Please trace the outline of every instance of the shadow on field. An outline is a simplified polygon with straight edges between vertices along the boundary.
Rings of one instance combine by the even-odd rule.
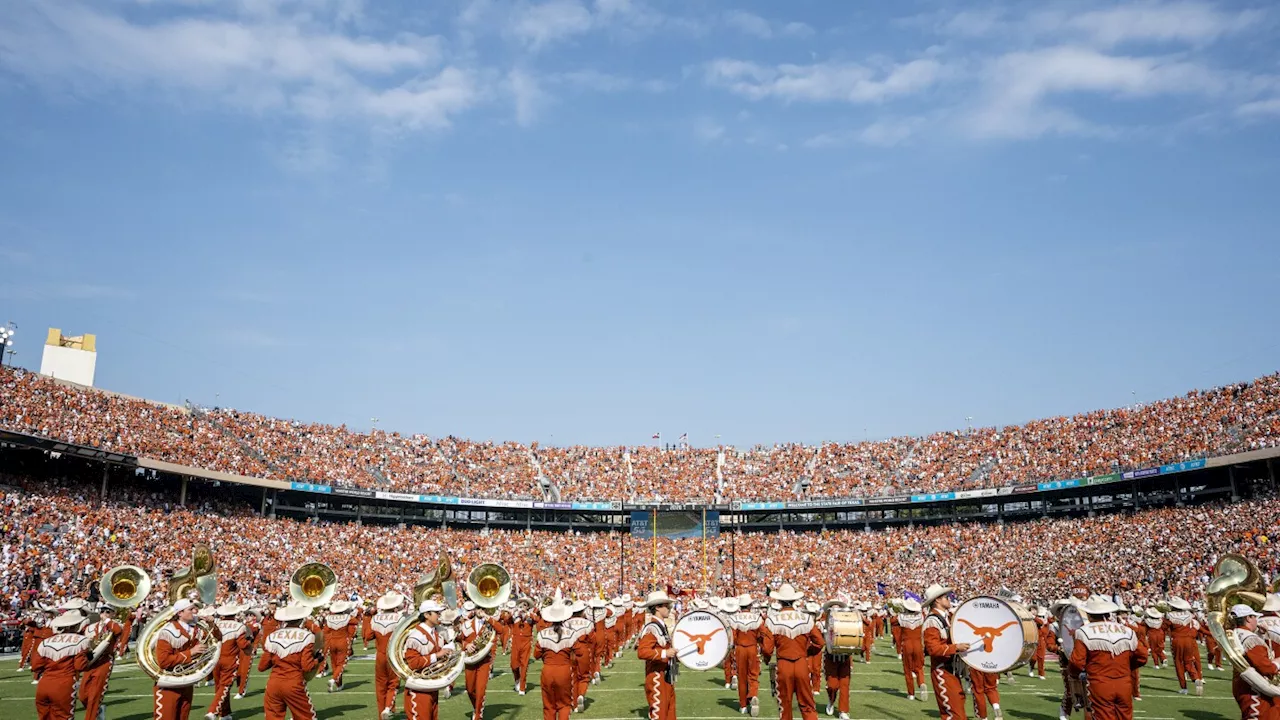
[[[343,690],[352,690],[361,686],[372,684],[367,680],[353,680],[348,682],[344,682]],[[337,692],[340,694],[341,690]]]
[[[876,717],[882,717],[893,718],[896,720],[905,720],[904,716],[885,708],[874,705],[866,705],[866,709],[874,711]]]
[[[718,704],[734,712],[740,712],[740,707],[736,697],[734,698],[721,698],[718,700]]]
[[[316,716],[317,720],[324,720],[331,717],[340,716],[348,712],[362,711],[367,708],[363,705],[348,704],[329,707],[316,710]],[[249,714],[242,715],[237,712],[236,718],[247,717]],[[263,708],[258,708],[259,714]]]
[[[1191,720],[1221,720],[1223,714],[1203,710],[1193,709],[1179,709],[1183,715]]]
[[[500,720],[503,718],[513,718],[519,711],[521,705],[506,703],[496,703],[484,702],[484,716],[490,720]],[[471,717],[471,712],[468,710],[467,717]],[[588,698],[587,702],[589,705],[590,701]]]

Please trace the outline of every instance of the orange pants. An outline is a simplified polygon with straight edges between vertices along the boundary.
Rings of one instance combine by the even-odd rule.
[[[1206,638],[1206,651],[1209,665],[1213,667],[1220,667],[1222,664],[1222,652],[1220,646],[1210,636]]]
[[[962,684],[959,678],[942,666],[935,666],[931,672],[932,683],[939,712],[939,720],[966,720],[965,697]]]
[[[35,646],[35,641],[34,636],[29,633],[24,633],[21,647],[20,658],[20,663],[17,669],[21,670],[30,663],[31,652]]]
[[[1157,666],[1162,666],[1166,663],[1165,642],[1165,634],[1162,632],[1148,630],[1148,643],[1151,661]]]
[[[343,672],[349,656],[349,649],[346,645],[339,647],[330,647],[326,648],[328,657],[330,661],[330,665],[333,669],[333,677],[335,684],[338,688],[342,688],[342,680]]]
[[[187,720],[192,706],[193,686],[189,686],[182,688],[167,688],[153,687],[153,697],[154,720]]]
[[[836,704],[839,712],[848,714],[849,710],[850,681],[852,660],[849,655],[837,656],[823,653],[826,685],[829,704]]]
[[[406,720],[438,720],[438,691],[420,692],[406,689],[404,701]]]
[[[1133,697],[1137,698],[1140,697],[1140,671],[1137,667],[1131,670],[1131,689]]]
[[[230,700],[231,690],[237,678],[239,658],[233,656],[220,659],[213,672],[212,676],[214,684],[213,696],[207,712],[223,717],[232,715]]]
[[[589,688],[592,675],[593,658],[590,653],[574,654],[574,680],[573,695],[575,703],[578,697],[585,697]],[[479,717],[474,720],[480,720]]]
[[[1173,648],[1173,658],[1175,671],[1180,687],[1186,690],[1188,675],[1192,681],[1202,680],[1201,664],[1198,645],[1193,641],[1175,641]]]
[[[1249,684],[1236,675],[1233,679],[1232,686],[1232,692],[1241,710],[1241,720],[1268,720],[1274,717],[1277,710],[1276,704],[1268,697],[1257,695]]]
[[[810,678],[810,687],[815,695],[822,688],[823,672],[823,662],[822,653],[808,656],[808,662]]]
[[[543,720],[568,720],[571,711],[576,703],[576,699],[573,695],[573,671],[570,665],[548,665],[544,663],[540,679],[543,708]]]
[[[918,646],[903,648],[902,661],[907,694],[911,696],[915,696],[917,687],[924,688],[926,683],[923,669],[924,663],[923,648]]]
[[[1029,665],[1029,670],[1033,671],[1039,676],[1043,677],[1046,657],[1046,653],[1042,650],[1039,650],[1033,657]]]
[[[73,720],[73,701],[74,687],[68,682],[50,678],[39,683],[36,690],[35,705],[39,720]]]
[[[664,672],[651,672],[646,674],[644,685],[649,720],[676,720],[674,687],[666,680]]]
[[[726,655],[722,663],[724,674],[724,680],[726,685],[730,685],[736,672],[735,662],[736,656],[731,647],[729,652]]]
[[[111,661],[107,661],[85,672],[81,678],[79,688],[79,701],[85,705],[84,720],[96,720],[104,698],[113,664]]]
[[[375,665],[375,671],[374,692],[379,715],[384,709],[390,708],[394,714],[396,694],[400,678],[392,671],[384,658],[379,658]]]
[[[512,649],[510,666],[515,678],[516,690],[523,691],[527,689],[527,674],[530,657],[531,646],[528,640],[517,640]]]
[[[285,720],[287,710],[294,720],[314,720],[315,712],[305,684],[297,681],[277,680],[269,677],[264,696],[264,720]]]
[[[252,663],[253,656],[252,652],[242,652],[239,658],[237,671],[238,677],[238,694],[242,695],[246,694],[248,680]]]
[[[989,703],[993,706],[998,706],[1000,702],[998,690],[998,674],[988,673],[970,668],[970,677],[973,689],[976,715],[981,718],[987,717],[987,704]]]
[[[473,720],[482,720],[489,676],[492,665],[493,656],[491,653],[485,661],[472,665],[465,666],[464,671],[465,685],[468,697],[473,707]]]
[[[1100,681],[1091,679],[1088,685],[1089,704],[1088,709],[1093,720],[1131,720],[1133,716],[1133,702],[1128,679],[1117,680],[1104,680]]]
[[[865,662],[870,662],[875,638],[872,633],[868,632],[863,636],[863,656]]]
[[[758,696],[760,671],[760,659],[755,645],[748,646],[735,646],[733,650],[738,677],[738,691],[740,708],[747,707],[751,698]]]
[[[776,680],[782,720],[792,720],[792,698],[793,694],[800,709],[803,720],[816,720],[817,716],[815,703],[813,697],[807,658],[800,660],[786,660],[778,657],[776,668]]]

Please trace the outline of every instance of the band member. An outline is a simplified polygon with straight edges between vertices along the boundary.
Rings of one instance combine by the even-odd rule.
[[[923,629],[924,619],[921,603],[911,598],[902,601],[902,611],[896,615],[899,627],[899,648],[901,655],[908,700],[923,700],[923,696],[927,691],[923,668],[924,662]],[[917,690],[921,697],[917,698]]]
[[[1267,680],[1272,680],[1280,670],[1266,640],[1257,633],[1260,615],[1247,605],[1237,604],[1229,610],[1235,626],[1232,632],[1241,647],[1250,666]],[[1233,673],[1232,692],[1241,710],[1242,720],[1264,720],[1275,715],[1276,705],[1275,699],[1260,694],[1236,669]]]
[[[874,612],[871,603],[867,602],[860,602],[858,606],[859,611],[863,613],[864,618],[866,619],[863,638],[862,654],[864,663],[868,665],[871,661],[872,650],[876,637],[874,627]]]
[[[25,614],[23,621],[23,626],[22,642],[20,648],[20,661],[17,670],[21,671],[27,668],[31,661],[31,656],[36,644],[35,633],[41,624],[33,614]]]
[[[452,644],[445,640],[441,631],[441,615],[446,608],[432,598],[422,602],[418,609],[422,619],[409,631],[405,644],[405,662],[413,670],[420,671],[435,663],[443,654],[454,651]],[[438,691],[419,691],[406,688],[404,702],[406,720],[438,720]]]
[[[575,706],[573,675],[572,649],[578,637],[563,626],[565,622],[571,615],[570,607],[558,599],[540,611],[541,618],[549,625],[538,632],[534,650],[535,658],[544,661],[540,681],[543,709],[543,720],[568,720],[571,711]]]
[[[1128,612],[1122,613],[1117,619],[1133,631],[1140,644],[1147,646],[1147,626],[1141,622],[1142,614],[1142,609],[1136,606]],[[1140,668],[1135,667],[1131,671],[1131,687],[1134,701],[1141,701],[1140,686]],[[1150,657],[1149,647],[1148,652]]]
[[[343,673],[349,657],[354,636],[358,627],[358,622],[352,612],[354,605],[349,601],[339,600],[331,603],[329,612],[323,617],[325,646],[324,650],[332,670],[332,676],[328,681],[328,692],[342,691],[343,686]]]
[[[1173,659],[1175,672],[1180,687],[1179,694],[1187,694],[1187,679],[1194,681],[1195,693],[1198,697],[1203,694],[1203,683],[1199,650],[1197,639],[1200,629],[1200,624],[1193,615],[1190,604],[1180,598],[1175,597],[1168,602],[1172,609],[1165,617],[1165,628],[1172,641]]]
[[[1200,625],[1199,634],[1199,639],[1204,643],[1207,661],[1210,669],[1217,671],[1221,671],[1222,657],[1222,653],[1221,649],[1210,631],[1204,616],[1202,612],[1197,614],[1197,621]]]
[[[197,640],[198,629],[194,624],[197,608],[191,600],[184,598],[179,600],[173,605],[174,618],[158,631],[155,652],[156,660],[164,671],[187,663],[203,654],[207,648],[205,644]],[[156,685],[153,690],[154,720],[187,720],[192,704],[193,686],[170,688]]]
[[[262,630],[262,625],[256,610],[249,612],[247,608],[240,618],[245,627],[245,631],[248,641],[239,654],[237,668],[238,690],[233,699],[243,699],[246,694],[248,681],[254,655],[257,650]]]
[[[48,627],[54,634],[39,641],[32,655],[31,665],[33,670],[40,677],[36,688],[35,705],[39,720],[68,720],[73,717],[73,705],[75,698],[75,687],[80,675],[89,666],[91,650],[89,638],[79,632],[86,618],[78,612],[66,612],[52,620]]]
[[[999,675],[995,673],[989,673],[970,667],[969,672],[974,697],[975,713],[978,718],[988,718],[987,707],[989,702],[993,711],[995,720],[1002,720],[1003,716],[1000,706],[1000,700],[998,688]]]
[[[606,629],[605,624],[608,613],[608,603],[602,598],[593,598],[588,601],[588,609],[587,618],[595,624],[592,631],[593,641],[592,684],[598,684],[601,680],[601,671],[606,650]]]
[[[214,690],[212,700],[205,716],[206,720],[215,720],[232,716],[230,700],[232,686],[236,683],[242,650],[249,648],[252,638],[248,635],[246,626],[235,617],[244,609],[235,603],[226,603],[216,609],[217,625],[221,634],[221,642],[219,660],[213,671]]]
[[[605,635],[604,667],[610,668],[618,655],[619,649],[619,636],[621,629],[618,624],[623,612],[623,599],[619,596],[611,599],[609,605],[606,609],[606,615],[604,623]]]
[[[817,696],[821,692],[823,677],[823,653],[819,652],[808,656],[808,663],[810,686],[813,695]],[[803,611],[812,618],[819,634],[822,635],[822,626],[820,621],[821,605],[813,601],[807,601],[803,607]]]
[[[1031,661],[1028,665],[1028,677],[1038,677],[1041,681],[1045,679],[1044,669],[1048,651],[1056,652],[1056,644],[1050,621],[1050,615],[1047,608],[1039,607],[1035,619],[1037,634],[1037,647]]]
[[[900,640],[901,632],[898,616],[901,612],[895,608],[901,607],[890,605],[889,616],[888,622],[893,646],[899,660],[902,660],[901,644]]]
[[[1072,674],[1078,676],[1083,673],[1087,679],[1088,713],[1095,720],[1133,720],[1133,708],[1131,670],[1146,663],[1148,651],[1131,629],[1110,619],[1109,615],[1119,609],[1115,604],[1101,597],[1091,598],[1081,609],[1086,616],[1086,624],[1075,632],[1073,647],[1069,661]]]
[[[569,608],[572,618],[579,618],[573,622],[582,628],[575,633],[575,641],[572,649],[573,669],[573,695],[575,702],[574,712],[583,712],[585,708],[585,699],[592,677],[595,650],[594,624],[585,617],[587,606],[582,600],[572,602]]]
[[[496,628],[493,642],[488,652],[473,663],[468,663],[464,669],[464,677],[467,694],[473,708],[472,720],[482,720],[489,676],[492,670],[494,658],[498,644]],[[461,621],[459,638],[465,652],[469,655],[477,651],[477,644],[480,635],[487,625],[492,627],[491,621],[482,609],[474,609],[473,602],[466,603],[475,611]]]
[[[258,672],[270,671],[264,695],[264,720],[284,720],[287,710],[294,720],[315,720],[315,711],[306,688],[307,674],[319,669],[322,651],[314,645],[316,637],[312,631],[302,626],[312,609],[299,605],[288,605],[276,611],[274,618],[281,625],[263,642],[263,655],[258,664]]]
[[[649,720],[675,720],[675,694],[673,681],[675,650],[671,643],[666,622],[671,613],[673,602],[663,590],[651,592],[642,606],[650,613],[641,631],[637,646],[637,656],[645,662],[644,690],[649,711]]]
[[[1261,616],[1257,621],[1257,628],[1255,632],[1267,642],[1274,657],[1280,657],[1280,595],[1268,594],[1261,608]]]
[[[939,711],[940,720],[966,720],[964,691],[960,678],[956,673],[957,656],[969,649],[970,645],[966,643],[957,644],[951,642],[949,611],[952,605],[950,597],[951,588],[934,583],[926,591],[923,604],[928,613],[923,625],[923,650],[930,659],[932,685]]]
[[[85,708],[85,720],[97,720],[106,713],[102,703],[116,656],[116,646],[121,635],[127,631],[126,627],[114,619],[115,609],[109,606],[102,606],[99,610],[99,620],[84,627],[81,633],[92,640],[103,634],[109,634],[114,640],[112,647],[95,660],[91,661],[79,683],[79,699]]]
[[[733,653],[737,670],[737,684],[740,712],[756,718],[759,713],[759,701],[760,653],[767,630],[763,617],[752,610],[753,599],[748,593],[734,598],[727,598],[724,603],[733,637]]]
[[[279,607],[277,600],[269,600],[266,611],[262,621],[260,632],[257,638],[257,644],[260,649],[264,645],[267,637],[280,627],[280,623],[275,619],[275,615]]]
[[[384,719],[389,718],[394,711],[395,697],[400,679],[390,667],[388,653],[388,644],[393,631],[403,617],[401,609],[405,602],[405,596],[393,590],[380,597],[375,605],[378,611],[371,619],[368,632],[362,638],[367,647],[369,640],[374,640],[376,649],[374,691],[379,716]]]
[[[1164,614],[1154,607],[1147,610],[1144,624],[1147,629],[1146,634],[1150,657],[1153,663],[1153,669],[1160,669],[1167,664],[1165,649],[1166,635],[1165,631]]]
[[[32,679],[31,684],[35,685],[38,684],[40,673],[34,669],[34,654],[35,650],[43,640],[53,636],[55,633],[51,625],[52,621],[58,614],[51,608],[42,609],[44,617],[32,634],[32,653],[30,657],[30,665],[32,669]]]
[[[722,663],[724,673],[725,689],[736,689],[737,684],[735,655],[731,647]],[[730,627],[728,617],[730,613],[725,611],[725,603],[727,599],[714,596],[708,600],[712,612],[719,618],[726,627]]]
[[[821,655],[825,677],[828,702],[826,708],[827,716],[833,716],[838,710],[840,720],[849,720],[849,703],[852,657],[849,653],[834,654],[826,651],[826,647]],[[831,606],[830,610],[842,609],[845,605],[842,603]],[[831,622],[829,612],[825,622]]]
[[[793,604],[804,597],[804,593],[796,590],[788,583],[783,583],[778,590],[770,592],[769,597],[780,603],[780,610],[766,618],[765,625],[769,632],[765,635],[764,654],[766,663],[777,653],[776,687],[782,720],[792,720],[792,696],[794,695],[804,720],[816,720],[817,713],[809,678],[808,659],[823,650],[824,640],[812,617],[796,610]]]
[[[522,696],[526,693],[528,665],[532,648],[532,640],[536,622],[534,616],[528,611],[522,608],[517,610],[512,621],[512,646],[510,658],[510,667],[513,674],[514,689]]]

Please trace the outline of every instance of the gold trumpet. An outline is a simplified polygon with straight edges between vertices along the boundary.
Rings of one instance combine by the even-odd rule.
[[[1242,555],[1235,553],[1229,553],[1222,556],[1215,566],[1215,573],[1205,590],[1206,620],[1212,635],[1241,678],[1247,682],[1260,694],[1270,697],[1280,697],[1280,686],[1266,678],[1250,665],[1245,655],[1245,650],[1235,633],[1227,630],[1228,612],[1232,604],[1243,603],[1257,609],[1264,603],[1267,590],[1258,567]]]

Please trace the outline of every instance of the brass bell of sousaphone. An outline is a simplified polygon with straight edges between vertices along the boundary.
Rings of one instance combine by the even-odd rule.
[[[99,592],[102,599],[107,605],[118,608],[130,608],[139,605],[150,593],[152,584],[148,573],[140,567],[129,565],[120,565],[108,570],[99,582]]]
[[[466,595],[478,607],[486,609],[493,609],[501,606],[511,597],[513,584],[510,574],[502,565],[495,563],[482,563],[470,571],[467,578],[465,588]]]
[[[297,568],[290,577],[289,594],[294,603],[311,608],[319,607],[328,604],[336,592],[337,579],[336,574],[328,565],[318,562],[308,562]]]

